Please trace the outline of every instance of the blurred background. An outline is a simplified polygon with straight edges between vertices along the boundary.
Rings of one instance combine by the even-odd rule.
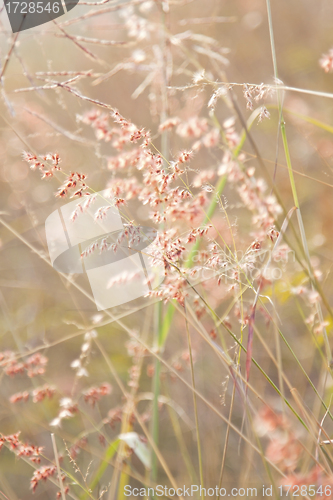
[[[106,452],[124,429],[125,398],[104,356],[109,358],[120,381],[130,391],[129,381],[136,379],[132,368],[142,363],[135,403],[150,432],[155,364],[154,355],[141,349],[119,323],[113,321],[42,259],[48,259],[44,225],[46,218],[65,201],[54,196],[69,172],[86,173],[87,183],[95,192],[110,186],[115,175],[108,163],[118,152],[81,119],[90,111],[106,113],[111,129],[114,125],[109,111],[79,96],[85,96],[118,109],[123,117],[150,131],[155,146],[173,159],[181,149],[191,149],[191,137],[170,136],[166,144],[158,129],[163,119],[176,116],[184,122],[197,115],[215,126],[208,105],[215,85],[192,86],[193,77],[204,68],[208,81],[235,83],[233,94],[245,122],[251,114],[243,96],[242,84],[275,84],[268,25],[266,2],[259,0],[166,1],[82,2],[64,17],[14,36],[2,8],[0,40],[1,71],[0,198],[0,321],[1,353],[11,352],[21,361],[37,352],[49,359],[44,369],[34,377],[27,376],[26,367],[14,375],[8,374],[8,363],[2,366],[1,381],[0,433],[7,435],[21,431],[20,441],[44,447],[42,466],[55,460],[49,433],[55,432],[63,466],[73,477],[66,480],[73,498],[85,498],[85,491],[72,484],[76,478],[87,488],[96,478],[91,498],[98,498],[104,487],[108,490],[102,498],[122,498],[121,486],[113,490],[112,479],[120,468]],[[311,258],[328,304],[332,304],[332,283],[333,151],[332,98],[288,90],[281,92],[291,158]],[[333,46],[332,24],[333,6],[330,1],[271,1],[279,80],[286,87],[332,93],[332,73],[325,73],[318,60]],[[281,278],[266,288],[285,337],[326,404],[330,403],[332,387],[325,368],[323,335],[306,322],[312,306],[291,290],[309,284],[297,259],[291,257],[282,268]],[[177,484],[200,484],[193,392],[162,363],[160,370],[159,448]],[[231,423],[241,430],[245,402],[234,389],[231,373],[203,338],[191,328],[196,388],[228,420],[232,400]],[[251,133],[257,152],[247,139],[242,147],[246,166],[256,166],[256,175],[267,178],[256,158],[259,151],[271,179],[277,162],[275,186],[288,211],[294,205],[282,142],[278,134],[278,112],[274,93],[265,101],[271,119],[252,124]],[[261,457],[231,429],[224,465],[223,482],[224,487],[259,486],[273,482]],[[226,423],[199,398],[197,402],[205,486],[215,487],[219,481],[227,429]],[[19,459],[5,446],[0,453],[0,489],[9,499],[56,498],[58,484],[41,481],[34,494],[28,487],[36,464]],[[308,379],[285,344],[277,342],[273,323],[259,313],[255,324],[303,402],[316,421],[324,415]],[[128,329],[153,348],[157,330],[156,303],[148,297],[112,310]],[[191,375],[184,315],[176,310],[162,356],[191,385]],[[252,365],[250,380],[257,394],[250,393],[252,420],[267,403],[290,419],[296,437],[303,438],[305,431],[260,371]],[[252,218],[233,186],[227,182],[224,195],[238,247],[245,251],[253,240]],[[240,322],[231,312],[230,288],[209,282],[199,288],[220,317],[227,314],[231,329],[240,339]],[[169,484],[170,480],[160,464],[155,479],[135,453],[125,459],[130,474],[119,479],[139,487],[146,477],[156,484]],[[22,159],[23,150],[38,155],[59,152],[62,170],[45,180]],[[190,181],[199,172],[218,169],[224,153],[219,147],[199,151],[191,164]],[[255,335],[253,355],[277,387],[281,381],[279,371]],[[244,126],[228,101],[219,99],[214,112],[219,123],[235,115],[235,129],[240,135]],[[127,214],[141,224],[155,225],[149,218],[148,206],[135,199],[128,201]],[[100,387],[103,382],[113,387],[93,406],[85,396],[91,387]],[[223,331],[220,341],[234,360],[238,357],[236,342]],[[213,222],[231,243],[223,210],[215,211]],[[33,391],[46,385],[54,391],[53,397],[33,402]],[[71,399],[70,417],[54,423],[66,405],[62,398]],[[86,275],[70,277],[77,285],[90,292]],[[75,459],[83,477],[68,460],[66,449],[75,446]],[[201,321],[208,333],[215,327],[213,319],[206,312]],[[324,304],[324,319],[330,339],[332,321]],[[81,377],[73,361],[80,359],[88,372]],[[27,391],[30,399],[13,402],[11,396]],[[55,84],[79,76],[68,90]],[[168,220],[165,227],[185,232],[185,227]],[[244,429],[256,447],[259,442],[246,423]],[[281,393],[295,403],[286,383]],[[166,318],[168,304],[161,305],[162,323]],[[253,299],[253,293],[244,299],[249,312]],[[89,334],[93,329],[105,355]],[[245,354],[241,355],[241,374],[245,376]],[[304,457],[301,472],[312,469]],[[266,450],[268,436],[262,438],[262,450]],[[134,417],[134,431],[142,434]],[[328,418],[326,431],[329,436],[331,424]],[[141,176],[130,171],[123,176]]]

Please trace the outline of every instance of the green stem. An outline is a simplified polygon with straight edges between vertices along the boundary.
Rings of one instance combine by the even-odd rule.
[[[175,311],[174,305],[170,302],[168,306],[166,314],[162,325],[159,334],[159,348],[163,349],[172,321]],[[208,223],[212,217],[215,211],[217,205],[216,201],[216,197],[220,197],[225,187],[227,178],[224,176],[220,179],[216,188],[216,192],[208,208],[203,224],[204,225]],[[195,255],[198,250],[200,243],[199,238],[195,243],[192,248],[188,259],[185,264],[185,267],[188,268],[192,265],[193,259]]]
[[[198,411],[197,408],[197,400],[195,390],[194,363],[193,365],[192,347],[189,327],[187,319],[186,302],[184,302],[185,317],[188,345],[190,360],[191,374],[191,378],[193,389],[194,389],[193,394],[194,411],[195,415],[196,432],[197,442],[198,456],[199,466],[200,484],[202,488],[201,492],[202,500],[206,500],[203,492],[204,490],[203,468],[202,455],[200,436],[199,429]]]
[[[297,216],[301,237],[304,253],[307,264],[309,276],[314,290],[314,278],[306,236],[298,199],[295,181],[292,166],[288,144],[285,124],[283,116],[279,89],[277,90],[279,114],[281,118],[281,132],[284,149],[288,170],[291,187],[295,206],[297,209]],[[278,75],[276,55],[271,11],[270,0],[266,0],[268,16],[270,39],[275,79],[278,83]],[[323,329],[327,360],[328,366],[331,367],[332,363],[332,355],[326,329]],[[317,303],[317,313],[320,322],[323,322],[323,317],[321,308],[319,303]]]
[[[97,487],[109,464],[114,455],[117,450],[119,442],[118,438],[112,442],[108,447],[106,451],[103,459],[90,484],[88,489],[93,492],[96,487]],[[87,494],[80,496],[81,500],[86,500],[90,496]]]
[[[159,430],[159,405],[158,401],[160,390],[160,378],[161,364],[159,359],[155,358],[154,368],[153,389],[153,394],[152,417],[152,438],[157,447],[158,446]],[[157,466],[158,462],[157,457],[154,451],[152,449],[151,472],[151,478],[154,483],[157,479]],[[161,315],[160,311],[158,311],[159,319]],[[157,307],[162,305],[160,302]]]

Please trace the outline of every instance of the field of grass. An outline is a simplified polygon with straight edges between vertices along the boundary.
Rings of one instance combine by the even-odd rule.
[[[163,498],[284,498],[301,497],[321,500],[333,498],[333,377],[332,336],[333,320],[333,84],[333,4],[325,0],[120,0],[82,1],[67,14],[38,27],[12,34],[4,7],[0,14],[0,128],[0,498],[8,500]],[[77,260],[56,266],[52,257],[52,245],[76,246]],[[143,277],[122,262],[122,252],[145,267]],[[100,266],[97,280],[93,262],[117,262],[113,268]],[[121,228],[112,235],[104,226],[120,220]],[[62,214],[58,223],[45,224],[52,213]],[[62,228],[67,228],[65,244],[60,242]],[[75,206],[64,215],[67,203]]]

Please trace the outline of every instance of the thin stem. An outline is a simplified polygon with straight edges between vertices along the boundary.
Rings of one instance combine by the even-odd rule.
[[[283,116],[279,90],[277,91],[278,99],[279,116],[281,117],[281,133],[285,154],[294,202],[297,209],[297,216],[305,258],[307,263],[308,271],[311,282],[312,288],[314,291],[314,278],[306,236],[297,193],[288,144],[285,124]],[[269,28],[272,55],[275,79],[278,81],[278,74],[276,54],[275,48],[273,27],[270,0],[266,0]],[[323,331],[327,361],[329,367],[331,367],[333,361],[332,354],[326,330],[324,326]],[[318,302],[316,306],[318,317],[320,322],[323,323],[323,317],[321,308]]]
[[[222,485],[223,478],[228,445],[230,432],[230,426],[228,423],[227,427],[224,446],[222,459],[220,475],[219,480],[219,484],[218,491],[220,492]],[[233,387],[231,400],[228,418],[229,421],[231,421],[233,408],[234,404],[236,385],[235,380],[233,383]],[[220,493],[217,497],[217,500],[219,500],[220,496]]]
[[[167,20],[163,5],[161,13],[163,28],[161,31],[161,50],[163,57],[161,70],[163,82],[161,87],[162,101],[162,109],[160,119],[162,124],[168,117],[168,88],[170,75],[168,69],[168,42],[166,36]],[[160,377],[161,365],[159,360],[155,357],[154,367],[153,390],[152,425],[152,438],[155,446],[158,446],[159,432],[159,409]],[[157,324],[157,335],[155,339],[155,348],[158,348],[161,344],[161,337],[163,329],[163,305],[160,301],[156,306]],[[169,135],[167,130],[164,130],[161,136],[161,149],[164,160],[166,164],[169,153]],[[157,466],[158,460],[153,448],[152,447],[151,468],[151,481],[157,481]]]
[[[51,438],[54,452],[57,469],[59,481],[62,500],[66,500],[66,496],[65,494],[64,487],[61,475],[61,471],[60,467],[58,454],[56,444],[55,437],[53,433],[51,433]]]
[[[184,301],[185,320],[186,326],[189,353],[191,372],[191,378],[193,390],[193,399],[195,418],[196,430],[197,444],[198,454],[199,468],[200,484],[202,488],[201,493],[202,500],[206,500],[205,499],[203,491],[204,486],[203,473],[203,469],[202,456],[200,436],[199,429],[199,425],[197,405],[197,400],[195,390],[195,383],[194,368],[192,350],[191,338],[187,318],[186,305],[186,301]]]

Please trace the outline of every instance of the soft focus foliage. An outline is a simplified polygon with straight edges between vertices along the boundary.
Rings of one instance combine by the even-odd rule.
[[[316,492],[316,499],[330,498],[333,486],[331,437],[332,429],[332,288],[333,160],[331,23],[333,8],[328,1],[273,2],[257,0],[214,1],[180,0],[82,2],[65,16],[40,27],[11,36],[3,10],[1,14],[1,183],[0,246],[1,372],[0,495],[11,500],[37,498],[124,499],[124,486],[148,487],[199,484],[207,488],[257,487],[261,498],[263,485],[272,486],[276,498],[282,487],[322,485],[325,493]],[[124,226],[114,243],[104,236],[80,252],[84,263],[95,253],[117,252],[121,246],[139,244],[147,225],[158,232],[148,259],[162,269],[164,283],[133,302],[98,313],[85,275],[58,274],[49,261],[44,225],[49,214],[69,201],[78,200],[69,222],[77,225],[85,211],[94,207],[97,192],[106,189],[105,204],[94,212],[95,223],[102,223],[113,204],[120,212]],[[128,271],[109,278],[108,287],[135,283],[137,275]]]

